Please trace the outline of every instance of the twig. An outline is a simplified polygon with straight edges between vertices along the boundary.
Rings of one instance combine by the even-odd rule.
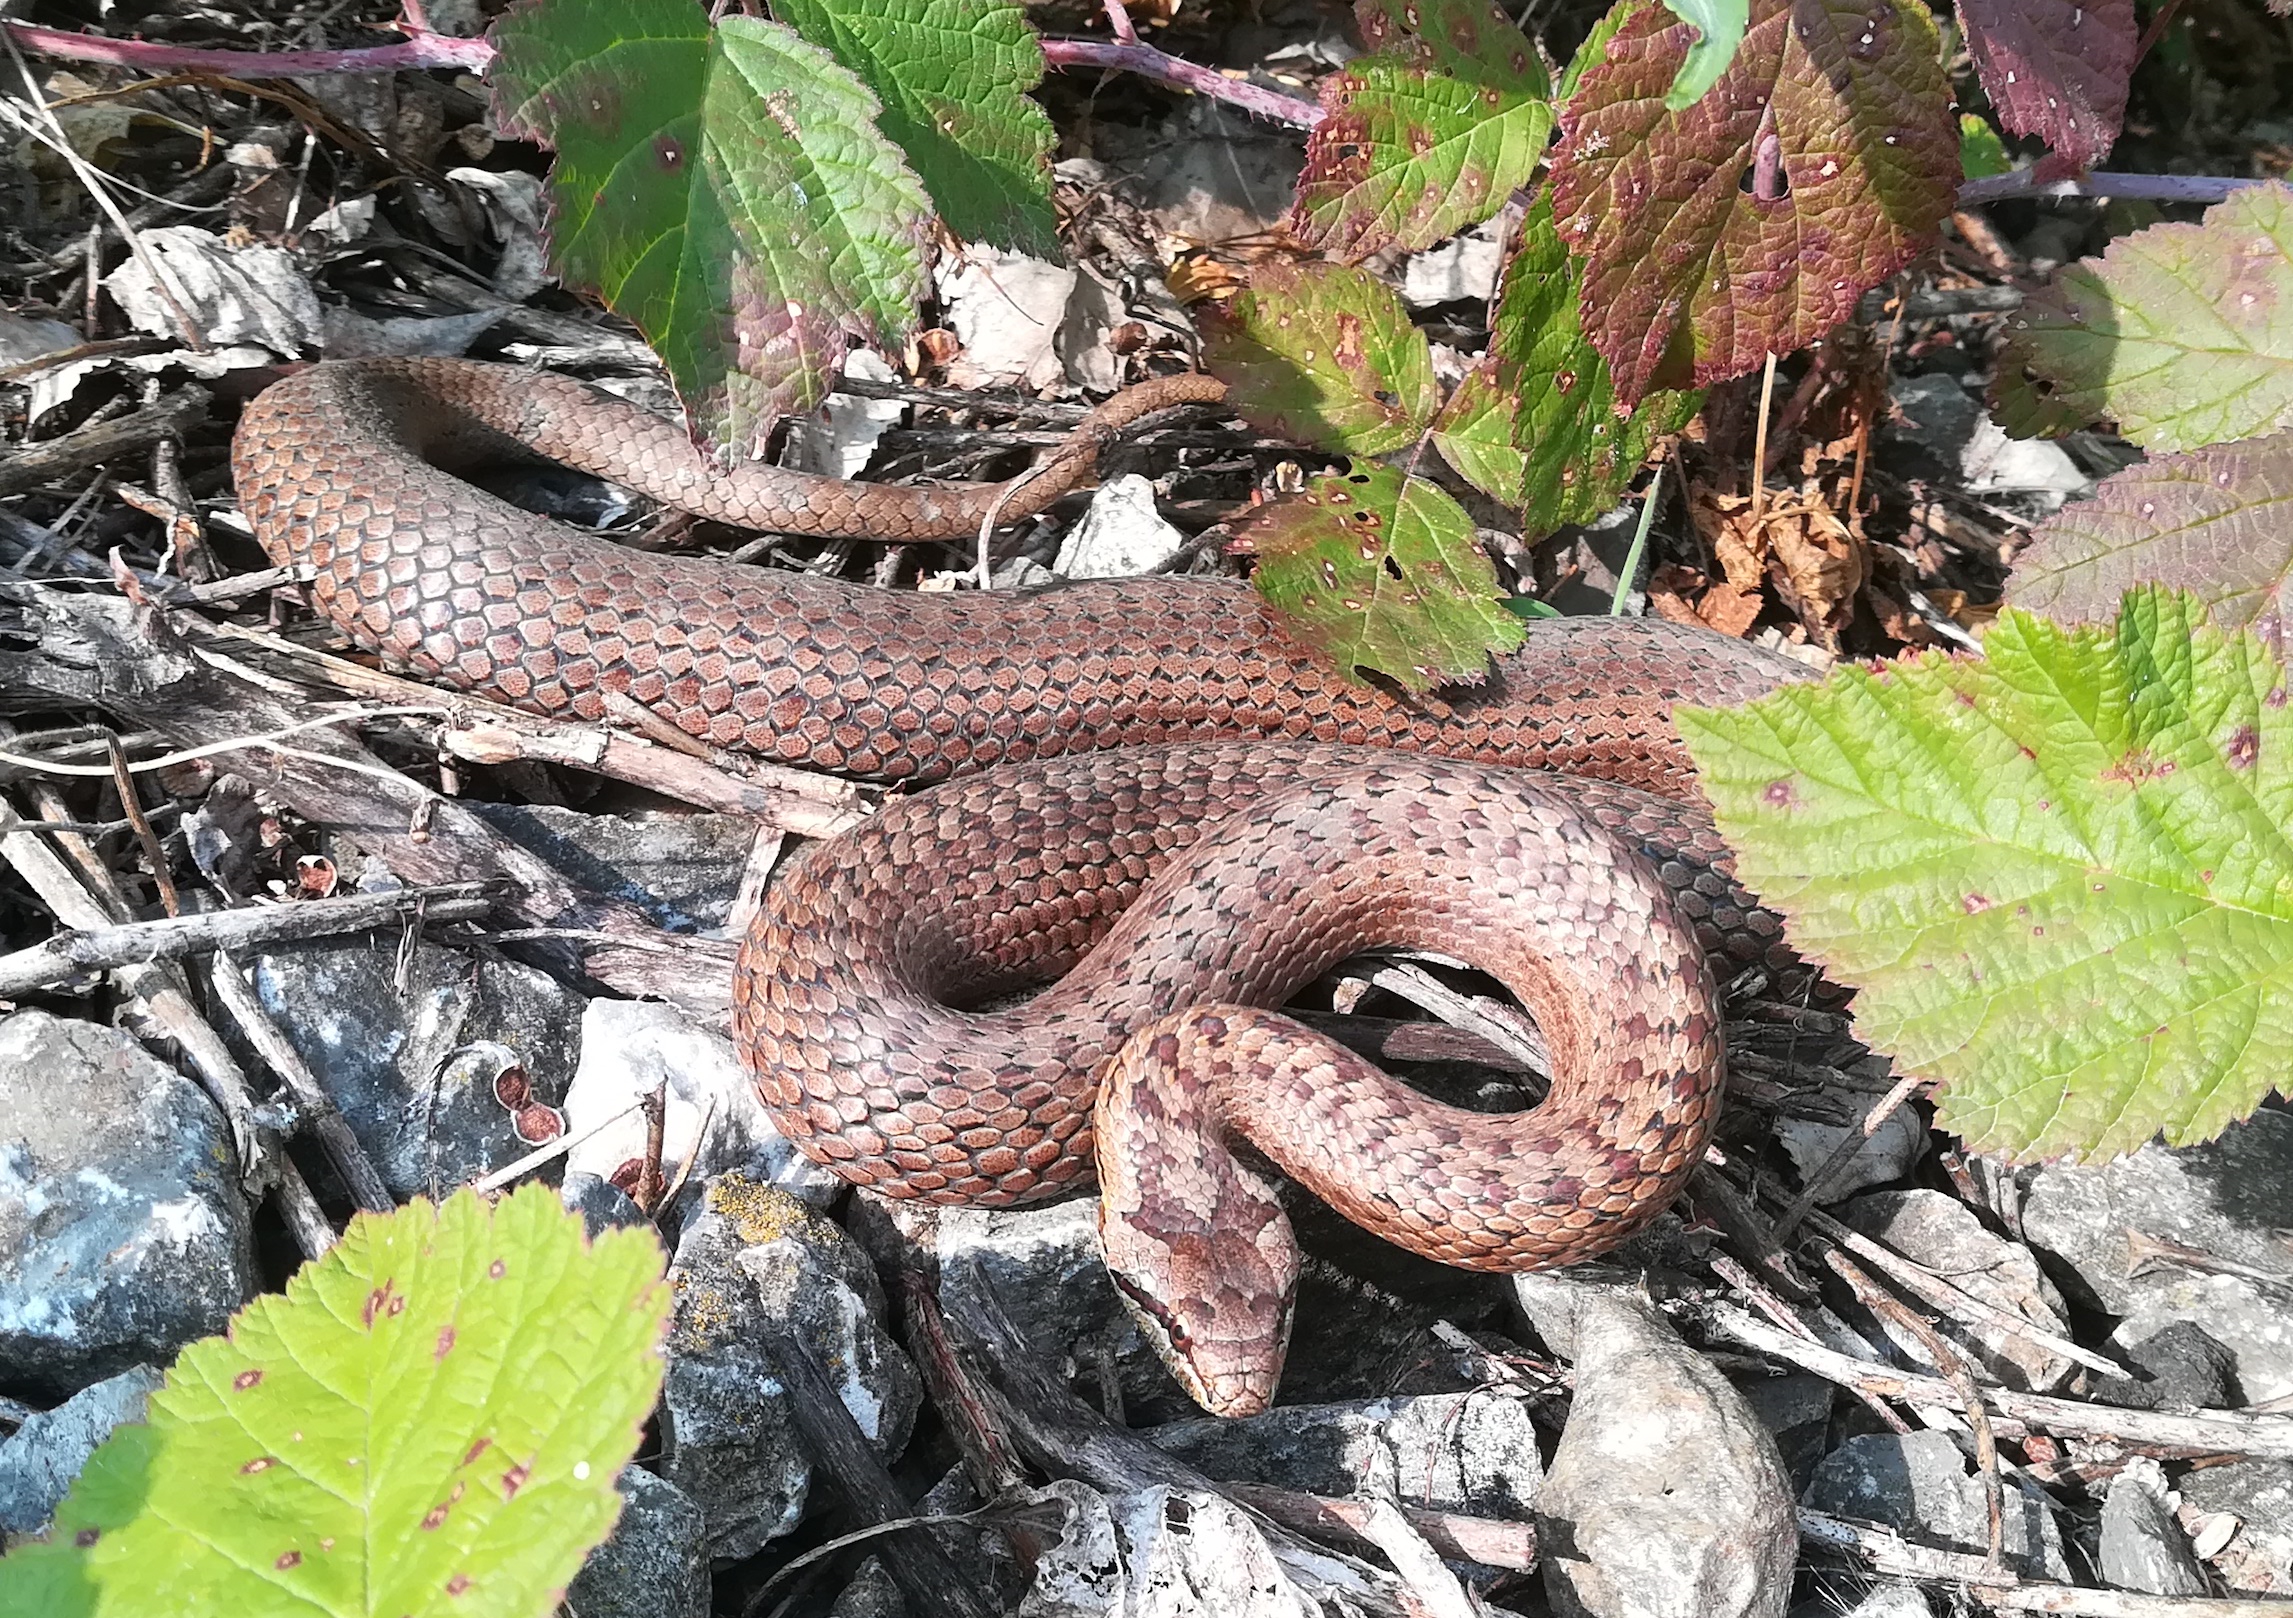
[[[1398,1508],[1404,1520],[1444,1557],[1512,1571],[1532,1571],[1537,1565],[1534,1525],[1402,1505]],[[1339,1499],[1275,1486],[1243,1482],[1227,1482],[1217,1486],[1231,1498],[1297,1531],[1365,1546],[1377,1546],[1366,1532],[1370,1503],[1356,1499]]]
[[[583,1131],[565,1135],[469,1183],[469,1189],[481,1195],[487,1195],[502,1189],[533,1170],[569,1153],[572,1149],[603,1133],[642,1108],[642,1099],[635,1101]]]
[[[1838,1248],[1825,1252],[1825,1262],[1863,1305],[1882,1321],[1890,1321],[1914,1337],[1959,1395],[1973,1436],[1977,1467],[1983,1483],[1986,1511],[1986,1569],[2001,1570],[2004,1566],[2004,1499],[1995,1435],[1977,1385],[1964,1359],[1930,1322],[1885,1291]]]
[[[209,952],[336,935],[387,925],[410,911],[425,910],[429,920],[472,920],[493,908],[480,883],[459,883],[186,915],[61,932],[35,946],[0,958],[0,998],[17,998],[59,985],[81,974]],[[19,834],[34,822],[5,828]]]
[[[2293,1613],[2293,1602],[2148,1595],[2118,1590],[2096,1590],[2022,1579],[2007,1571],[1992,1572],[1979,1557],[1911,1543],[1891,1529],[1835,1517],[1803,1507],[1797,1513],[1802,1543],[1859,1557],[1884,1575],[1964,1586],[1973,1599],[1999,1610],[2073,1615],[2077,1618],[2286,1618]]]
[[[1908,1100],[1924,1079],[1918,1074],[1903,1075],[1867,1113],[1859,1129],[1845,1134],[1807,1180],[1803,1191],[1775,1221],[1776,1240],[1785,1241],[1815,1206],[1831,1180],[1874,1138],[1881,1124]]]
[[[1986,1403],[2012,1434],[2036,1428],[2065,1436],[2109,1439],[2123,1444],[2183,1453],[2240,1455],[2293,1461],[2293,1418],[2206,1409],[2177,1414],[2106,1407],[2001,1388],[1984,1389]],[[1963,1396],[1944,1378],[1904,1372],[1849,1357],[1765,1325],[1739,1307],[1723,1303],[1713,1308],[1713,1324],[1740,1342],[1844,1386],[1866,1389],[1882,1397],[1962,1410]]]
[[[211,395],[203,388],[186,384],[154,404],[110,421],[82,427],[58,437],[15,449],[0,463],[0,495],[15,494],[91,466],[137,453],[159,439],[178,435],[207,416]]]
[[[1965,182],[1959,190],[1958,203],[1961,208],[2020,198],[2083,198],[2156,201],[2168,203],[2215,204],[2246,187],[2266,182],[2255,178],[2107,173],[2091,173],[2079,178],[2041,182],[2031,170]]]
[[[184,47],[52,29],[16,22],[0,22],[0,27],[23,50],[51,57],[134,67],[148,71],[205,71],[251,78],[279,78],[331,74],[365,74],[458,67],[474,73],[484,72],[496,54],[491,43],[483,38],[464,39],[435,33],[414,33],[402,44],[351,49],[268,52]]]

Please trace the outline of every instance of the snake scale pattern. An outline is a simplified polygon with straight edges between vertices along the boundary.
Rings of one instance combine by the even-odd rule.
[[[1548,621],[1478,689],[1414,702],[1345,681],[1286,638],[1246,584],[1139,578],[994,594],[908,592],[623,547],[508,506],[450,473],[504,453],[562,461],[703,517],[795,534],[971,541],[983,519],[1017,520],[1082,482],[1122,426],[1167,405],[1221,398],[1214,379],[1177,375],[1119,393],[1014,484],[915,489],[707,465],[677,425],[566,379],[473,362],[405,359],[326,363],[274,385],[245,410],[233,449],[241,504],[272,560],[313,568],[312,599],[355,642],[396,666],[549,715],[601,719],[605,691],[623,691],[693,737],[783,762],[932,791],[896,796],[859,831],[811,847],[778,877],[735,973],[735,1039],[765,1101],[804,1150],[851,1181],[890,1196],[1013,1205],[1100,1180],[1102,1229],[1115,1279],[1195,1398],[1227,1414],[1264,1407],[1279,1371],[1297,1255],[1271,1191],[1221,1143],[1232,1131],[1361,1225],[1439,1261],[1500,1270],[1563,1264],[1612,1247],[1670,1201],[1709,1137],[1722,1085],[1719,1014],[1709,961],[1787,961],[1779,923],[1735,884],[1668,717],[1674,704],[1736,702],[1807,675],[1788,659],[1724,637],[1649,620]],[[1493,971],[1536,1015],[1556,1058],[1553,1094],[1529,1114],[1490,1116],[1437,1105],[1268,1009],[1351,953],[1403,944],[1441,950]],[[1017,1008],[975,1008],[1057,977]]]

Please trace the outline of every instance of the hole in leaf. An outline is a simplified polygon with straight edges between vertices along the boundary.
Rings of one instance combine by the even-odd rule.
[[[1403,579],[1403,573],[1394,557],[1389,553],[1383,559],[1382,564],[1385,571],[1394,580],[1399,581]]]

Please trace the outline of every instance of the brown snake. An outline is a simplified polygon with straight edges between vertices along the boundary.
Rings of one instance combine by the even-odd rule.
[[[1082,1185],[1099,1172],[1103,1231],[1116,1281],[1193,1395],[1215,1411],[1262,1408],[1279,1372],[1297,1256],[1272,1194],[1216,1140],[1230,1129],[1367,1229],[1442,1262],[1499,1270],[1560,1265],[1611,1247],[1672,1200],[1710,1133],[1721,1087],[1719,1015],[1706,949],[1740,961],[1787,958],[1777,922],[1734,884],[1667,717],[1675,702],[1735,702],[1805,673],[1743,642],[1645,619],[1550,621],[1471,693],[1412,702],[1342,680],[1283,636],[1246,584],[1181,578],[1085,582],[1020,593],[922,594],[628,549],[518,510],[440,471],[522,446],[705,517],[804,534],[969,541],[985,517],[1020,518],[1091,476],[1099,448],[1124,424],[1167,404],[1220,398],[1214,380],[1174,376],[1117,394],[1044,464],[1013,484],[894,489],[756,467],[713,473],[677,425],[563,379],[466,361],[328,363],[276,384],[245,411],[233,449],[241,504],[273,561],[314,567],[313,599],[353,640],[395,664],[544,713],[601,718],[603,691],[624,691],[691,735],[775,759],[890,782],[955,781],[890,803],[859,831],[812,847],[777,879],[735,973],[735,1039],[766,1103],[811,1156],[881,1194],[1009,1205]],[[1530,1114],[1483,1115],[1435,1104],[1268,1010],[1351,953],[1406,944],[1463,956],[1497,975],[1536,1015],[1555,1056],[1552,1095]],[[960,1009],[1055,976],[1061,981],[1014,1010]]]

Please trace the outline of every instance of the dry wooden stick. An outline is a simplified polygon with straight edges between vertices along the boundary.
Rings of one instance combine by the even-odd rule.
[[[200,912],[154,920],[63,931],[37,945],[0,957],[0,998],[16,998],[58,985],[82,974],[129,965],[367,930],[390,924],[418,911],[432,921],[473,919],[487,913],[495,904],[480,883],[450,883],[377,894],[355,894],[284,904]],[[23,836],[31,823],[20,822],[7,828],[9,835]]]
[[[2033,1428],[2073,1437],[2108,1439],[2131,1446],[2180,1453],[2241,1455],[2293,1461],[2293,1417],[2208,1409],[2179,1414],[2108,1407],[2001,1388],[1984,1389],[1985,1400],[2002,1430],[2016,1436]],[[1845,1386],[1867,1390],[1881,1397],[1963,1410],[1963,1396],[1944,1378],[1896,1371],[1809,1343],[1763,1323],[1739,1307],[1722,1303],[1713,1309],[1713,1323],[1739,1342]]]

